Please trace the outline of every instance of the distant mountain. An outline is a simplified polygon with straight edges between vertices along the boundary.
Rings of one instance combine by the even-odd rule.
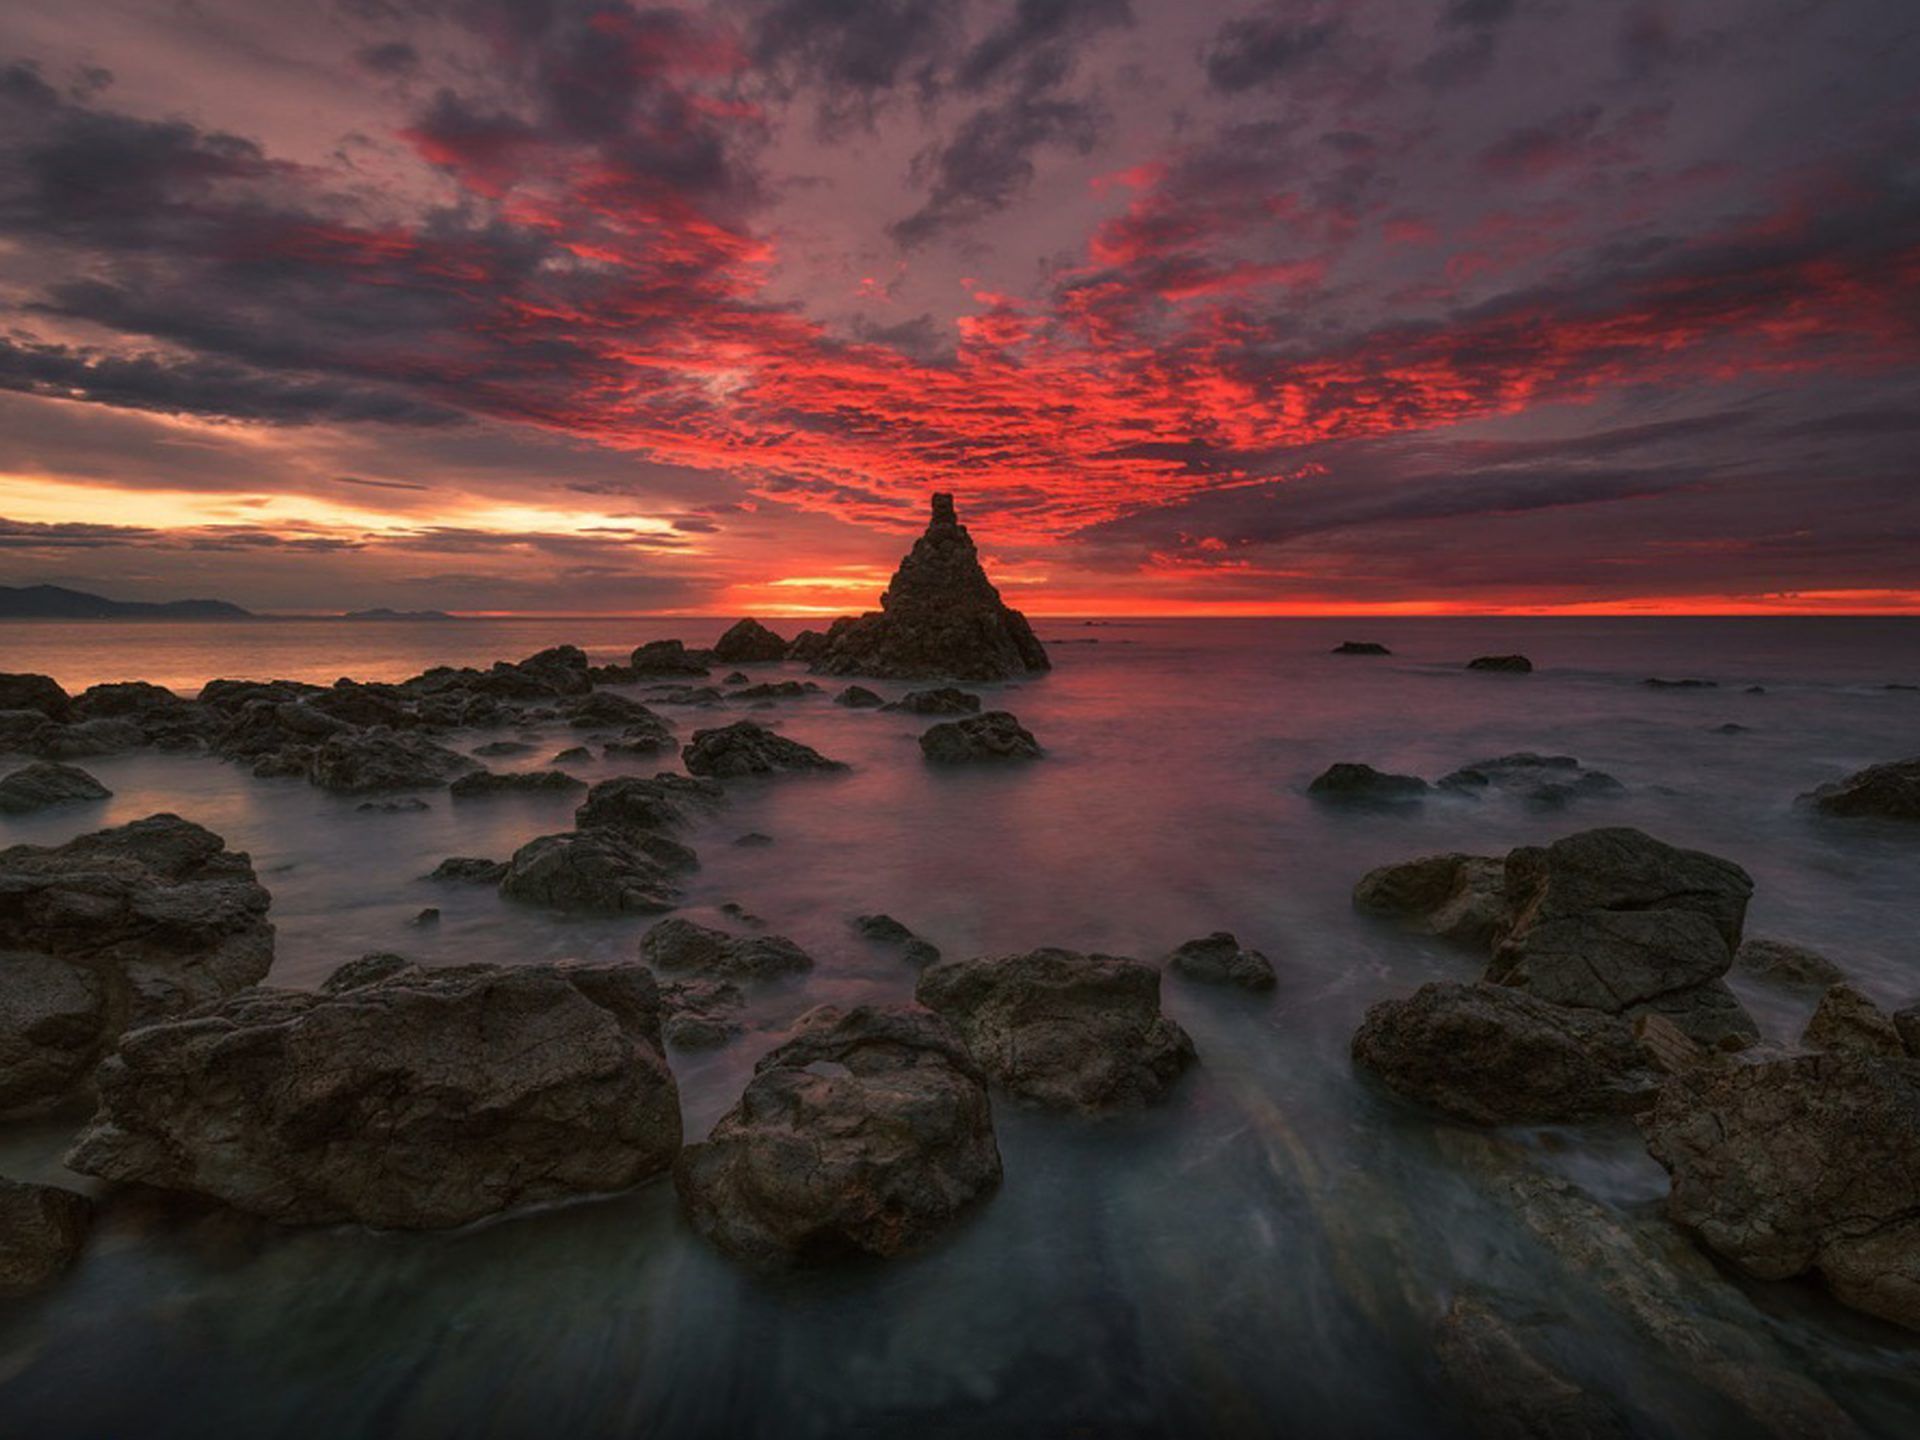
[[[0,587],[0,620],[43,619],[55,620],[104,619],[245,620],[257,618],[252,613],[227,601],[195,599],[166,602],[126,602],[52,585],[37,585],[25,587]]]
[[[440,610],[398,611],[385,607],[344,613],[338,619],[353,621],[452,621],[464,618]]]

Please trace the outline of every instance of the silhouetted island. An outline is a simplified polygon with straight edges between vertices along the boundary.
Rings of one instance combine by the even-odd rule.
[[[0,587],[0,620],[46,619],[53,620],[100,619],[246,620],[259,618],[241,607],[225,601],[210,599],[192,599],[164,602],[117,601],[102,596],[53,585],[38,585],[23,587]]]

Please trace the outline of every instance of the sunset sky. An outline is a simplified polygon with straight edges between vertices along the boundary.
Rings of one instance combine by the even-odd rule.
[[[255,608],[790,613],[869,607],[937,488],[952,489],[1008,599],[1035,612],[1547,609],[1920,610],[1920,9],[1914,0],[766,0],[654,7],[588,0],[11,0],[0,8],[0,583],[56,582],[125,598],[223,597]]]

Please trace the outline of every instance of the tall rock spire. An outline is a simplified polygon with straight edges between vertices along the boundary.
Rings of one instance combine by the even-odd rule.
[[[827,635],[825,651],[812,667],[819,673],[918,679],[940,677],[985,681],[1050,670],[1050,660],[1022,613],[1007,607],[985,573],[968,530],[959,523],[952,494],[934,493],[928,527],[902,561],[881,600],[881,610],[837,621]]]

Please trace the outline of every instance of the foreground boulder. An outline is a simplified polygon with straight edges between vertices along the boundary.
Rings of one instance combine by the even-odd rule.
[[[1196,1056],[1191,1039],[1178,1024],[1160,1014],[1160,971],[1130,959],[1049,948],[1016,955],[944,960],[921,971],[915,998],[953,1022],[984,1070],[1018,1100],[1040,1107],[1088,1112],[1137,1108],[1160,1102]]]
[[[1868,767],[1838,782],[1822,786],[1813,793],[1812,800],[1817,809],[1826,814],[1843,817],[1866,817],[1914,821],[1920,819],[1920,757]]]
[[[773,1266],[864,1256],[889,1257],[916,1249],[950,1227],[998,1186],[1002,1173],[984,1077],[952,1028],[933,1015],[913,1008],[862,1007],[843,1014],[830,1010],[810,1012],[795,1037],[761,1059],[738,1104],[719,1121],[706,1141],[686,1147],[675,1169],[676,1185],[691,1224],[718,1248],[750,1265]]]
[[[1186,978],[1204,983],[1230,985],[1253,991],[1265,991],[1275,988],[1276,979],[1272,964],[1262,952],[1241,946],[1233,933],[1223,931],[1183,943],[1168,956],[1166,967]]]
[[[1477,948],[1488,947],[1506,919],[1503,859],[1448,852],[1381,867],[1367,873],[1355,886],[1352,904],[1361,912],[1392,919],[1416,933],[1427,934]]]
[[[727,778],[816,770],[845,769],[843,762],[830,760],[808,746],[775,733],[751,721],[742,720],[721,728],[696,731],[682,753],[683,763],[691,775]]]
[[[624,1189],[668,1168],[680,1148],[678,1092],[661,1052],[661,1004],[654,979],[638,965],[473,965],[440,970],[378,964],[329,994],[262,989],[238,995],[193,1017],[132,1032],[101,1072],[99,1112],[77,1140],[66,1163],[83,1174],[204,1195],[285,1224],[359,1223],[386,1228],[420,1229],[459,1226],[519,1206]]]
[[[1009,712],[994,711],[932,726],[920,738],[920,746],[926,759],[935,764],[963,764],[1030,760],[1040,758],[1043,752],[1035,737]]]
[[[18,1295],[44,1285],[66,1270],[78,1255],[92,1223],[93,1205],[85,1196],[64,1189],[0,1178],[0,1295]]]
[[[1856,1054],[1830,1054],[1698,1068],[1669,1082],[1644,1124],[1649,1150],[1673,1177],[1666,1213],[1709,1249],[1763,1280],[1818,1272],[1840,1302],[1910,1328],[1920,1328],[1920,1150],[1920,1065],[1904,1060]]]
[[[273,929],[266,917],[270,901],[245,855],[228,851],[220,837],[175,815],[160,815],[84,836],[57,847],[16,846],[0,852],[0,1114],[41,1108],[85,1087],[97,1065],[125,1028],[174,1016],[262,980],[273,961]]]
[[[1351,1043],[1352,1061],[1398,1095],[1455,1118],[1479,1124],[1563,1122],[1624,1113],[1647,1105],[1656,1080],[1628,1022],[1610,1015],[1553,1004],[1514,990],[1486,984],[1428,983],[1407,998],[1384,1001],[1371,1007]]]
[[[661,972],[696,975],[708,978],[735,981],[767,980],[813,968],[813,958],[788,938],[776,935],[733,935],[677,917],[658,922],[642,937],[639,957]]]
[[[53,807],[109,798],[112,792],[86,771],[74,766],[44,762],[29,765],[0,778],[0,814],[26,814]]]
[[[675,907],[682,896],[675,877],[698,866],[692,850],[659,836],[630,834],[614,829],[596,828],[539,837],[520,847],[511,858],[498,886],[503,897],[558,910],[605,913],[657,913]]]
[[[778,662],[786,658],[790,643],[756,620],[748,618],[741,620],[728,629],[713,646],[712,657],[718,663],[733,664]]]
[[[1002,679],[1050,670],[1051,662],[1024,616],[1006,605],[983,571],[972,538],[958,521],[951,494],[935,493],[928,527],[896,571],[877,611],[835,621],[812,668],[821,673],[907,679],[946,677],[974,681]]]
[[[478,767],[473,760],[417,734],[377,727],[329,736],[314,752],[308,766],[308,778],[316,786],[340,793],[357,793],[441,785]]]

